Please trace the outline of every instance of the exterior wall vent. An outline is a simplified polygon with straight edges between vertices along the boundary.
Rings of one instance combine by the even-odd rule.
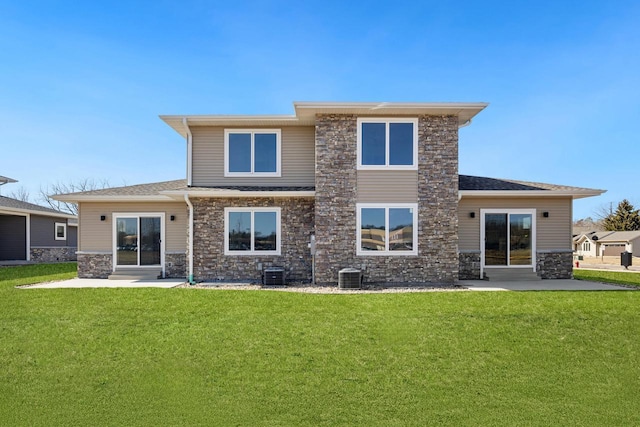
[[[339,271],[339,276],[338,285],[339,289],[360,289],[362,284],[363,278],[361,271],[353,268],[346,268]]]
[[[263,275],[263,285],[278,286],[285,286],[285,279],[284,268],[280,267],[269,267],[264,270]]]

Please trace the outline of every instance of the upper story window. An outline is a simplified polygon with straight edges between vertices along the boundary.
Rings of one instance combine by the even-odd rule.
[[[281,133],[279,129],[256,130],[234,129],[226,129],[225,134],[225,177],[250,177],[254,176],[275,177],[281,177],[281,167],[280,163],[281,151]]]
[[[417,131],[418,119],[400,118],[385,119],[379,118],[358,119],[357,123],[358,127],[357,135],[358,143],[358,169],[417,169]]]
[[[55,240],[66,240],[67,228],[67,224],[65,223],[60,223],[56,222],[55,225]]]

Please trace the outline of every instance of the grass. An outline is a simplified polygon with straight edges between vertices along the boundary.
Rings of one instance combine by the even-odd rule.
[[[0,283],[2,287],[26,285],[44,282],[57,281],[70,279],[77,276],[77,265],[74,261],[67,263],[43,264],[37,264],[7,267],[0,267]]]
[[[639,425],[640,353],[640,292],[455,292],[400,294],[324,295],[258,291],[216,291],[185,289],[15,289],[13,282],[0,281],[0,425],[247,425],[288,426],[359,425],[383,426],[464,425]]]
[[[581,269],[574,269],[573,271],[575,279],[582,280],[629,285],[640,288],[640,273],[634,272],[610,271],[591,270]]]

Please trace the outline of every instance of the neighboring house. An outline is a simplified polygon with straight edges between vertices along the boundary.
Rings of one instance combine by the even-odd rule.
[[[625,251],[633,253],[635,247],[636,256],[640,256],[640,231],[606,231],[602,232],[591,232],[578,236],[574,241],[576,255],[593,257],[604,256],[618,256]]]
[[[106,277],[118,271],[156,271],[164,276],[185,277],[198,281],[257,281],[268,266],[284,266],[288,281],[311,280],[314,271],[316,283],[335,284],[341,268],[352,267],[362,270],[367,282],[452,284],[461,279],[482,277],[492,269],[507,269],[549,278],[572,277],[572,199],[600,195],[602,190],[458,175],[458,130],[488,105],[483,103],[323,103],[295,102],[295,116],[160,116],[164,121],[186,139],[187,179],[60,195],[55,199],[79,203],[80,235],[78,257],[79,277]],[[315,247],[314,258],[308,247]]]
[[[0,261],[23,261],[44,262],[71,261],[76,259],[77,239],[77,220],[75,216],[52,209],[6,197],[0,195]]]

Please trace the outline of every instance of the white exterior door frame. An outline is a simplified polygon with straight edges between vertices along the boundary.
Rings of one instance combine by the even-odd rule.
[[[484,272],[485,268],[531,268],[536,273],[536,252],[537,234],[536,209],[512,209],[506,208],[504,209],[480,209],[480,247],[481,253],[480,276],[481,280],[484,276]],[[486,232],[485,228],[486,222],[486,214],[507,214],[507,242],[510,242],[510,234],[509,219],[511,214],[530,214],[532,219],[531,230],[531,255],[532,265],[522,265],[490,266],[485,266],[485,246]]]
[[[165,277],[165,212],[128,212],[116,213],[115,211],[112,215],[113,229],[112,227],[113,259],[112,266],[114,273],[117,268],[117,218],[136,218],[140,225],[140,217],[160,217],[160,265],[162,272],[162,277]],[[134,266],[129,266],[132,268],[147,269],[157,268],[159,266],[140,266],[140,254],[138,249],[138,263]],[[138,245],[140,242],[140,238],[138,238]],[[141,233],[139,229],[137,233]],[[126,268],[127,266],[120,266]]]

